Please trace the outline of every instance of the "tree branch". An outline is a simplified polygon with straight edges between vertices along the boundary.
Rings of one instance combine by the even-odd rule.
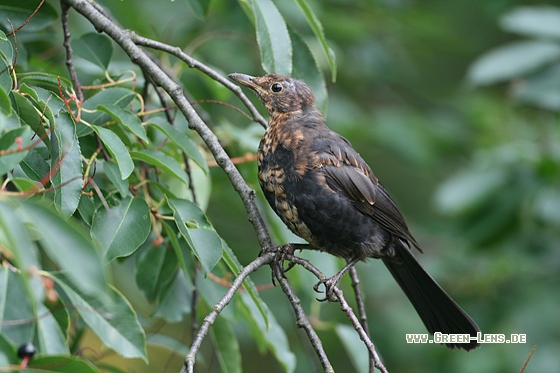
[[[267,253],[260,256],[241,270],[222,299],[213,307],[211,312],[205,317],[185,359],[184,365],[180,372],[183,373],[193,373],[196,359],[196,355],[201,345],[203,340],[207,334],[211,325],[213,324],[218,316],[231,301],[233,297],[244,280],[252,273],[264,265],[272,262],[274,258],[274,253]]]
[[[293,288],[284,275],[282,267],[282,262],[278,265],[272,266],[273,268],[274,276],[280,285],[282,289],[288,298],[296,315],[296,324],[298,328],[302,328],[307,334],[310,341],[314,349],[317,354],[325,372],[330,373],[334,373],[334,370],[323,348],[322,343],[312,326],[304,311],[300,300],[295,293]],[[294,262],[299,259],[310,264],[310,263],[300,258],[288,254],[285,258],[290,261],[294,260]]]
[[[243,92],[239,86],[228,79],[222,76],[217,72],[183,52],[179,47],[174,47],[167,44],[143,37],[139,36],[133,32],[129,31],[129,36],[134,43],[154,49],[164,51],[177,57],[186,63],[189,67],[198,69],[226,87],[234,92],[248,109],[251,113],[253,120],[266,128],[269,124],[262,116]]]
[[[360,322],[367,336],[371,339],[371,337],[367,321],[367,316],[365,310],[365,306],[361,292],[359,287],[360,281],[355,266],[352,266],[349,271],[350,276],[352,281],[352,285],[355,295],[359,318],[360,318]],[[369,367],[369,373],[373,373],[375,364],[374,357],[370,352]]]
[[[73,51],[70,42],[70,32],[68,26],[68,13],[69,7],[67,3],[63,0],[61,0],[61,8],[62,12],[61,17],[61,21],[63,29],[64,40],[63,45],[66,51],[66,60],[65,62],[69,72],[78,99],[80,103],[83,102],[84,98],[82,88],[77,76],[73,63]]]
[[[132,62],[136,64],[146,71],[158,85],[165,90],[189,122],[189,127],[197,132],[211,151],[217,163],[225,172],[229,178],[234,188],[240,196],[248,213],[249,220],[254,226],[261,247],[272,247],[272,243],[266,227],[254,201],[255,193],[245,182],[212,131],[207,126],[190,104],[183,94],[181,87],[177,84],[156,65],[135,43],[132,38],[139,39],[133,32],[121,29],[94,6],[89,0],[61,0],[71,6],[91,22],[98,31],[103,31],[115,41],[127,54]],[[192,64],[230,88],[235,92],[240,92],[240,88],[215,72],[191,60]],[[151,43],[150,39],[139,38],[150,45],[166,46],[164,44],[155,42]],[[182,53],[179,48],[166,47],[180,54],[184,59],[186,54]]]

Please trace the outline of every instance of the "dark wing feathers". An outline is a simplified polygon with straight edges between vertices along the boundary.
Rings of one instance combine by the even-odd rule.
[[[420,250],[419,245],[410,233],[406,224],[396,205],[385,189],[378,181],[367,164],[351,146],[345,140],[321,138],[321,146],[316,147],[324,150],[318,154],[321,159],[321,164],[326,176],[326,181],[330,188],[346,195],[356,209],[371,217],[389,232],[398,237],[406,240]]]
[[[364,209],[363,212],[369,214],[371,213],[371,207],[374,203],[376,198],[376,192],[375,188],[372,188],[373,183],[365,174],[354,167],[345,165],[340,167],[334,166],[324,166],[326,172],[328,176],[327,181],[330,185],[331,188],[342,189],[350,196],[352,200],[358,203],[357,208]]]

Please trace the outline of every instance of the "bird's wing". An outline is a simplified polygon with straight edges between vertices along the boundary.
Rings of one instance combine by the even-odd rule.
[[[324,171],[327,184],[333,190],[346,196],[355,208],[365,214],[370,216],[384,228],[397,237],[405,239],[419,249],[419,245],[412,236],[403,218],[396,205],[384,187],[379,182],[367,164],[351,146],[347,140],[342,137],[338,138],[326,138],[319,140],[320,144],[315,144],[315,148],[319,150],[318,155],[321,161],[321,167]]]

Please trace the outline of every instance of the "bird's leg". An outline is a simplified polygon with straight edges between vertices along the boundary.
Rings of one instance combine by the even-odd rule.
[[[325,287],[325,297],[321,299],[317,298],[317,300],[322,302],[325,301],[335,302],[338,300],[334,292],[334,288],[339,282],[344,274],[360,260],[360,258],[356,257],[347,262],[347,264],[337,273],[333,276],[329,278],[322,279],[314,285],[313,289],[317,292],[320,292],[318,288],[322,285],[326,286]]]

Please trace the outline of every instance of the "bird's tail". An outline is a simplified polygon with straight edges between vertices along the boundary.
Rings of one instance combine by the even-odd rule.
[[[474,338],[480,330],[476,323],[464,312],[424,269],[407,247],[396,244],[396,257],[383,259],[385,264],[414,307],[430,333],[440,332],[446,334],[468,334]],[[447,347],[464,349],[468,351],[480,345],[474,340],[468,343],[445,343]]]

